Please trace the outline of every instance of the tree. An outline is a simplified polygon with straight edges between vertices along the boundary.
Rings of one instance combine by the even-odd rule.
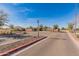
[[[30,26],[29,28],[32,29],[34,27]]]
[[[33,28],[33,31],[37,31],[37,28]]]
[[[0,26],[4,25],[8,20],[7,14],[3,11],[0,11]]]
[[[65,30],[65,28],[63,27],[60,29]]]
[[[44,28],[45,32],[48,28],[46,25]]]
[[[31,26],[28,28],[33,30],[34,28]]]
[[[14,29],[14,25],[10,25],[10,28],[13,29]]]
[[[71,23],[68,24],[68,29],[71,30],[73,29],[73,24]]]
[[[42,31],[43,31],[43,27],[44,28],[42,24],[39,26],[39,30]]]
[[[54,26],[53,24],[53,29],[58,29],[59,27],[56,23]]]

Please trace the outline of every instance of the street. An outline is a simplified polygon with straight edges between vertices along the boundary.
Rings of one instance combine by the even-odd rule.
[[[66,34],[68,33],[51,32],[40,32],[41,35],[44,35],[49,36],[47,38],[41,41],[34,44],[28,49],[27,50],[28,47],[21,51],[20,50],[18,54],[18,52],[12,55],[23,56],[79,56],[79,50],[72,41],[71,38]],[[34,34],[34,33],[33,32],[33,34]]]

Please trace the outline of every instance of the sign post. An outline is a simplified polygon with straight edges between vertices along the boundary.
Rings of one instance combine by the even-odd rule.
[[[37,20],[38,28],[37,26],[38,35],[38,39],[39,37],[39,20]]]

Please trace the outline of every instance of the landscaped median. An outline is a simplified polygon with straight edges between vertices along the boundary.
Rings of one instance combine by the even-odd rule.
[[[40,36],[39,38],[37,37],[31,37],[28,39],[21,40],[10,44],[2,45],[0,47],[0,56],[4,56],[9,55],[16,52],[17,51],[21,50],[22,49],[35,43],[47,37],[45,36]]]

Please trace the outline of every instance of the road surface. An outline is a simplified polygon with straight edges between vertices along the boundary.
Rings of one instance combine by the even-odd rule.
[[[19,53],[15,53],[14,55],[21,56],[79,56],[79,50],[72,41],[71,38],[66,34],[68,33],[60,33],[56,32],[58,33],[48,32],[40,33],[43,35],[47,35],[49,37],[41,41],[36,43],[29,48],[30,49],[25,49]]]

